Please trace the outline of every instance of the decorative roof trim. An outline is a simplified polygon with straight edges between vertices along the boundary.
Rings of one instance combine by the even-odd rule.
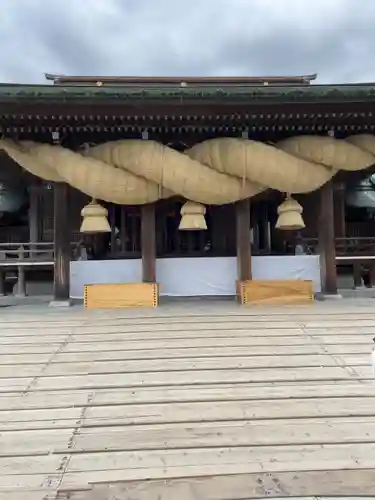
[[[194,86],[237,86],[278,84],[307,85],[317,78],[317,74],[297,76],[269,76],[247,77],[190,77],[186,76],[170,77],[166,77],[116,76],[71,76],[51,74],[47,73],[44,77],[56,85],[68,84],[87,85],[113,85],[136,86],[179,86],[183,87]]]

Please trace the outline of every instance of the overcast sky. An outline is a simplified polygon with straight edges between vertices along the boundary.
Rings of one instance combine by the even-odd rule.
[[[282,75],[319,73],[319,83],[335,82],[375,81],[375,0],[0,0],[0,82],[44,83],[44,72],[80,75],[235,75]]]

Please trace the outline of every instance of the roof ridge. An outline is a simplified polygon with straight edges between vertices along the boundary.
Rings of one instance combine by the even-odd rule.
[[[184,86],[201,84],[208,85],[215,85],[252,84],[257,83],[261,84],[276,83],[284,84],[288,83],[305,85],[310,83],[317,78],[317,74],[284,76],[211,76],[86,76],[62,75],[46,73],[45,78],[55,84],[72,83],[91,83],[95,84],[106,83],[129,85],[148,85],[152,84],[161,85],[179,85]]]

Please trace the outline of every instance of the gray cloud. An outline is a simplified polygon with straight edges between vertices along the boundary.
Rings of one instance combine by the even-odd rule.
[[[249,0],[141,0],[0,0],[0,42],[2,49],[0,80],[27,83],[44,82],[43,73],[122,75],[243,75],[320,73],[319,82],[375,81],[375,70],[372,63],[372,55],[375,42],[375,0]]]

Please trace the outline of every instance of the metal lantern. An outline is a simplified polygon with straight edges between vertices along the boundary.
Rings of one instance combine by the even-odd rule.
[[[350,206],[361,208],[375,208],[375,175],[371,175],[371,176],[363,180],[354,186],[350,186],[346,194],[346,203]]]
[[[8,212],[13,213],[18,211],[22,206],[26,200],[25,192],[20,190],[12,189],[8,187],[2,183],[0,183],[0,213]]]

